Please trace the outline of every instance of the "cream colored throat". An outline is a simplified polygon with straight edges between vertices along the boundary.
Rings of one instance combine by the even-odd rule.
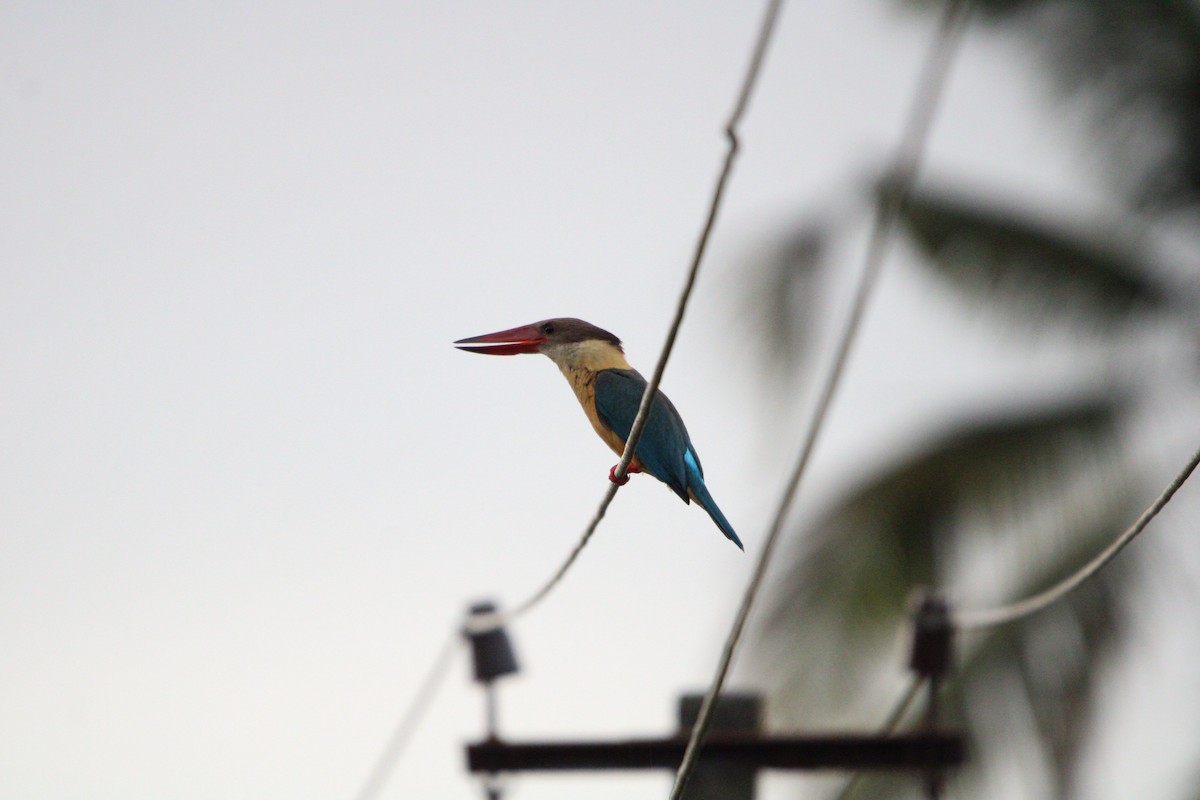
[[[621,350],[610,343],[596,340],[543,346],[541,352],[553,360],[569,379],[572,373],[594,373],[607,369],[632,369]]]

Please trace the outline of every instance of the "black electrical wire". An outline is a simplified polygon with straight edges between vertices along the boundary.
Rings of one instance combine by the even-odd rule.
[[[770,0],[735,106],[724,128],[728,148],[714,188],[707,213],[676,308],[674,316],[655,368],[644,391],[621,457],[613,474],[614,481],[607,489],[597,511],[578,542],[561,566],[541,588],[527,600],[506,613],[478,616],[468,623],[470,631],[476,633],[500,627],[527,612],[543,600],[563,578],[595,532],[620,487],[620,481],[624,479],[648,419],[651,404],[660,384],[680,328],[712,233],[740,146],[738,128],[747,108],[760,71],[781,5],[783,0]]]
[[[355,800],[373,800],[378,797],[402,756],[450,671],[450,667],[462,644],[460,628],[455,627],[435,657],[428,671],[402,713],[396,726],[360,789],[355,795]]]
[[[989,609],[958,611],[953,616],[954,624],[958,630],[980,629],[1002,625],[1027,617],[1060,600],[1097,573],[1110,562],[1145,529],[1187,480],[1200,462],[1199,449],[1184,467],[1139,518],[1090,561],[1055,585],[1039,593],[1011,604]]]
[[[909,686],[894,706],[886,719],[879,729],[879,735],[886,736],[895,732],[911,708],[922,686],[927,680],[922,676],[917,676],[912,679]],[[843,785],[833,800],[847,800],[861,779],[862,772],[856,770]]]
[[[786,518],[839,384],[869,299],[882,267],[883,256],[900,210],[911,189],[946,78],[968,17],[969,0],[950,0],[946,5],[938,30],[919,78],[909,117],[891,169],[892,187],[884,196],[876,214],[859,285],[830,370],[821,391],[801,453],[779,504],[768,535],[726,642],[712,683],[704,698],[670,794],[670,800],[681,799],[711,723],[716,700],[723,686]]]

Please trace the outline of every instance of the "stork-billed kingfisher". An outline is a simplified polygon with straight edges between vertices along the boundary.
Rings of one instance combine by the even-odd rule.
[[[459,340],[453,344],[465,351],[497,355],[540,353],[551,358],[565,375],[597,434],[618,456],[622,454],[648,381],[627,362],[618,336],[591,324],[575,318],[556,318],[502,331]],[[657,391],[647,422],[627,472],[646,472],[669,486],[687,504],[693,499],[707,512],[725,536],[743,550],[742,543],[708,491],[703,478],[703,469],[683,422],[673,404],[661,391]],[[615,464],[608,476],[616,483]]]

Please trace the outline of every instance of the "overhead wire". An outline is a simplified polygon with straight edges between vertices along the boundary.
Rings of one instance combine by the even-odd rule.
[[[647,421],[650,409],[678,334],[720,206],[740,145],[737,130],[751,99],[782,4],[782,0],[770,0],[764,15],[747,70],[734,107],[724,129],[728,145],[724,161],[718,177],[709,208],[677,306],[674,318],[655,369],[645,389],[623,453],[613,477],[619,480],[624,478]]]
[[[800,455],[787,484],[740,606],[725,643],[713,681],[703,700],[669,796],[671,800],[680,800],[697,762],[699,752],[711,726],[716,699],[722,689],[778,539],[841,379],[869,300],[881,270],[885,251],[900,210],[918,171],[929,131],[940,100],[948,72],[966,24],[970,0],[950,0],[946,5],[920,74],[912,104],[890,171],[891,185],[883,194],[876,212],[859,283],[829,371],[817,401]]]
[[[888,736],[896,731],[912,706],[922,686],[927,680],[922,676],[916,676],[910,682],[908,687],[900,697],[879,729],[879,736]],[[845,782],[833,800],[847,800],[860,781],[863,773],[856,770]]]
[[[862,273],[829,373],[817,401],[799,457],[788,482],[723,651],[713,683],[703,701],[671,790],[670,800],[680,800],[711,724],[715,700],[721,691],[771,557],[835,395],[883,263],[887,243],[916,176],[949,70],[969,16],[970,0],[948,0],[924,64],[902,138],[889,171],[890,185],[882,194],[865,255]],[[770,0],[737,102],[725,128],[727,151],[666,340],[643,396],[623,452],[613,474],[618,482],[625,477],[646,423],[651,406],[682,323],[740,145],[736,129],[749,103],[783,0]],[[993,609],[955,612],[954,624],[959,631],[1006,624],[1037,612],[1064,597],[1103,568],[1145,529],[1200,464],[1200,449],[1138,520],[1086,565],[1051,588],[1023,600]],[[532,609],[552,591],[569,570],[598,527],[621,485],[616,482],[609,486],[592,520],[563,564],[534,595],[510,611],[473,617],[466,624],[466,632],[478,633],[501,626]],[[381,767],[402,749],[415,708],[406,715],[357,800],[371,800]],[[882,732],[894,732],[913,702],[923,681],[915,679],[886,719]],[[836,797],[843,800],[859,780],[856,773]]]
[[[1140,534],[1171,500],[1200,464],[1200,450],[1197,450],[1166,487],[1132,524],[1090,561],[1050,588],[1019,601],[995,608],[953,613],[951,626],[958,631],[983,629],[1017,621],[1044,609],[1066,596],[1100,571]],[[908,712],[925,680],[921,677],[915,677],[907,690],[899,699],[880,730],[881,735],[889,735],[896,730]],[[854,772],[832,800],[847,800],[860,780],[862,772]]]
[[[867,248],[861,278],[826,381],[819,396],[797,463],[791,474],[723,652],[714,681],[703,702],[672,789],[671,800],[681,798],[709,728],[716,697],[721,690],[783,524],[802,479],[838,386],[883,262],[883,256],[900,208],[911,190],[949,69],[968,16],[969,0],[950,0],[946,5],[935,39],[924,65],[904,132],[889,173],[893,183],[881,199]],[[739,149],[737,128],[747,109],[783,0],[770,0],[737,101],[725,128],[728,147],[667,337],[642,399],[614,477],[619,481],[627,474],[684,317]],[[458,645],[459,632],[479,633],[500,627],[527,612],[543,600],[565,576],[598,527],[621,485],[615,482],[608,487],[597,510],[575,547],[549,580],[527,600],[509,611],[473,616],[447,640],[355,799],[371,800],[378,795],[442,683]],[[1135,523],[1083,568],[1044,592],[1001,608],[955,613],[954,622],[959,629],[981,628],[1013,621],[1051,605],[1098,572],[1146,527],[1200,463],[1200,451]],[[916,680],[889,716],[883,731],[892,732],[909,708],[921,684]],[[843,798],[855,783],[853,777],[838,797]]]
[[[450,666],[461,645],[461,628],[455,627],[435,656],[428,670],[401,715],[397,724],[358,792],[354,796],[355,800],[373,800],[379,796],[402,756],[450,671]]]
[[[456,648],[458,633],[479,634],[502,627],[537,606],[564,577],[597,529],[625,477],[645,427],[649,412],[682,323],[721,205],[735,159],[740,147],[737,128],[748,106],[781,5],[783,0],[770,0],[734,109],[724,128],[728,146],[669,330],[654,370],[644,392],[621,458],[613,474],[614,480],[607,489],[596,512],[572,551],[548,581],[525,601],[509,611],[471,615],[448,641],[376,763],[355,800],[374,800],[402,753],[433,695],[440,686]]]
[[[738,128],[751,98],[783,0],[770,0],[733,110],[725,125],[724,132],[728,145],[723,163],[717,178],[707,212],[660,356],[644,391],[621,457],[613,473],[613,481],[606,491],[596,512],[572,551],[548,581],[529,598],[509,611],[474,617],[467,621],[468,631],[476,633],[500,627],[521,616],[540,603],[561,581],[594,534],[621,486],[646,425],[651,407],[679,332],[722,202],[740,146]]]
[[[958,630],[984,629],[1016,621],[1040,611],[1063,598],[1100,571],[1140,534],[1167,504],[1200,464],[1200,450],[1199,449],[1137,520],[1087,563],[1050,588],[1014,603],[989,609],[958,611],[953,613],[953,622]]]

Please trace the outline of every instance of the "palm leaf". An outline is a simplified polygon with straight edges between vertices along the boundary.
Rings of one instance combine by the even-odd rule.
[[[953,777],[953,797],[996,798],[996,790],[991,781],[992,768],[1004,765],[1008,747],[1015,741],[1032,742],[1045,756],[1022,766],[1032,772],[1030,786],[1046,786],[1045,800],[1073,797],[1082,746],[1086,743],[1087,721],[1097,694],[1097,671],[1091,667],[1109,657],[1126,633],[1124,599],[1135,572],[1123,560],[1092,579],[1057,605],[1025,621],[962,637],[956,669],[943,690],[943,717],[963,726],[972,758]],[[917,798],[925,796],[910,776],[906,781],[886,776],[866,776],[850,798]],[[1059,569],[1071,569],[1092,554],[1079,547],[1078,560],[1057,563]],[[1032,788],[1020,796],[1035,800]],[[1098,532],[1111,537],[1111,525]],[[1094,541],[1100,536],[1084,536]]]
[[[1003,309],[1034,325],[1082,325],[1090,330],[1121,330],[1143,321],[1145,313],[1160,311],[1170,305],[1170,294],[1153,276],[1151,268],[1136,256],[1098,238],[1076,235],[1052,228],[1020,214],[944,192],[927,190],[911,194],[901,210],[901,226],[938,276],[971,298],[1003,303]]]
[[[1043,488],[1090,463],[1080,453],[1107,452],[1122,405],[1106,399],[1030,409],[995,419],[965,423],[943,433],[913,455],[885,469],[842,498],[814,524],[791,538],[806,545],[793,554],[792,565],[774,592],[775,599],[760,637],[760,665],[791,722],[816,719],[858,723],[877,709],[864,689],[884,673],[895,673],[899,655],[897,635],[912,592],[918,586],[947,586],[954,578],[952,551],[981,528],[961,524],[975,512],[993,520],[992,536],[1001,539],[1005,521],[1014,519],[1013,509],[1045,502]],[[1080,535],[1074,529],[1059,532],[1062,536]],[[865,707],[855,706],[854,698],[865,699]]]
[[[764,342],[770,376],[792,377],[809,349],[817,292],[814,285],[826,251],[830,234],[828,225],[818,219],[808,219],[780,239],[760,262],[760,279],[750,282],[746,300],[748,312],[744,316],[754,327],[753,333]]]
[[[1135,201],[1150,207],[1168,208],[1189,207],[1193,214],[1200,205],[1200,7],[1191,0],[973,0],[983,20],[1006,23],[1033,42],[1050,68],[1047,72],[1065,92],[1085,96],[1098,121],[1093,128],[1098,140],[1116,155],[1103,163],[1132,188]],[[944,0],[909,0],[911,4],[928,7],[942,4]]]
[[[955,703],[963,706],[970,697],[973,720],[990,720],[986,725],[967,725],[974,742],[972,749],[981,759],[1002,751],[1010,741],[1036,741],[1046,756],[1025,768],[1048,767],[1039,782],[1049,786],[1050,798],[1072,797],[1081,750],[1087,742],[1087,721],[1098,693],[1099,670],[1095,667],[1110,657],[1127,632],[1125,599],[1138,571],[1125,559],[1108,567],[1056,605],[1028,619],[966,638],[955,678],[951,685]],[[1074,540],[1075,546],[1062,558],[1031,578],[1017,596],[1027,596],[1055,582],[1091,557],[1100,543],[1111,539],[1120,525],[1115,517]],[[963,776],[964,782],[977,784],[967,796],[983,796],[985,764],[978,764]],[[1132,513],[1132,491],[1125,491],[1117,504]],[[1000,680],[1012,689],[1007,692],[996,691]],[[1021,714],[1010,713],[1013,707],[1020,707]]]

